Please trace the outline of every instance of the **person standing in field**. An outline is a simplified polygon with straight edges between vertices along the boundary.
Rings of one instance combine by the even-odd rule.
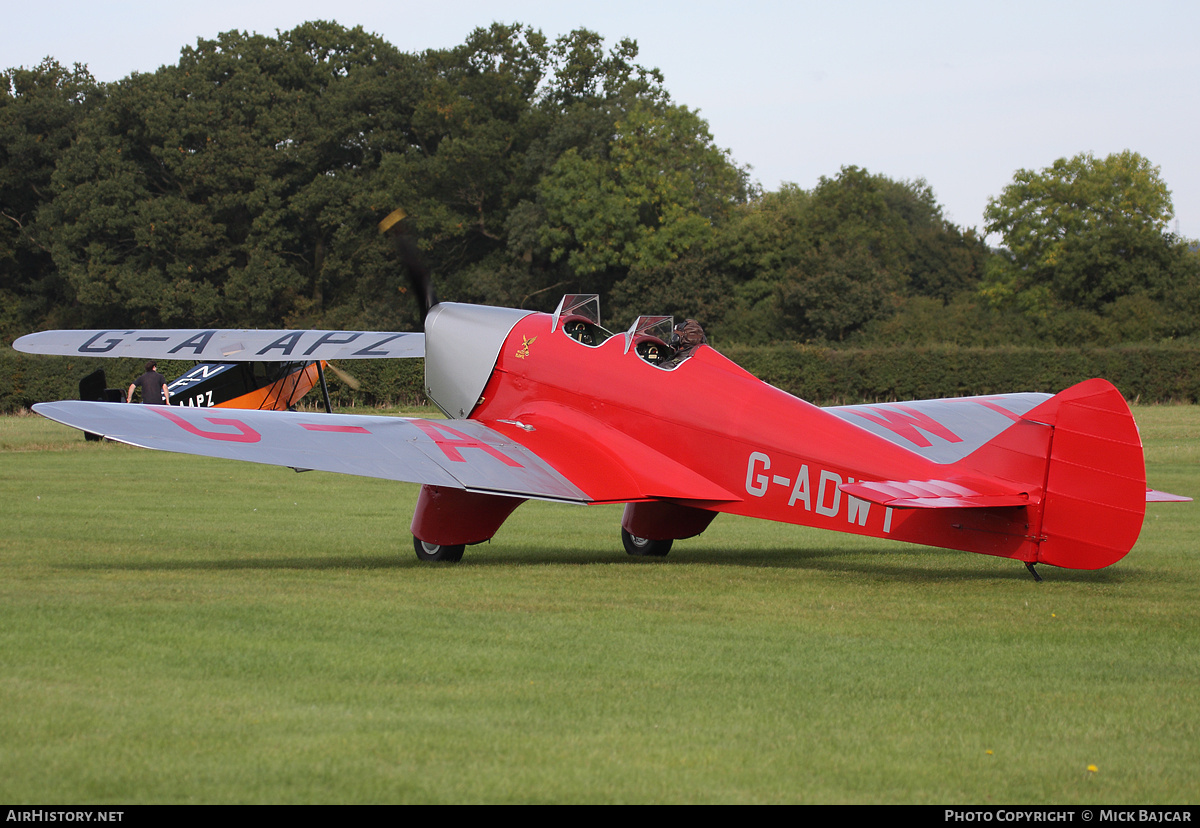
[[[157,372],[156,362],[152,361],[146,364],[144,373],[134,380],[128,389],[126,402],[131,402],[135,387],[140,387],[142,391],[142,399],[144,404],[169,405],[169,393],[164,376]]]

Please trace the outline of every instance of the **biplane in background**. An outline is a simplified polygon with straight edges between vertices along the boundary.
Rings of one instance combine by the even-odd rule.
[[[1035,563],[1092,570],[1120,561],[1138,539],[1148,501],[1191,499],[1147,489],[1141,437],[1121,392],[1103,379],[1088,380],[1054,395],[1031,393],[820,408],[760,381],[707,345],[680,355],[669,338],[671,317],[642,317],[615,335],[601,327],[597,296],[565,296],[553,313],[437,302],[427,273],[408,260],[425,332],[173,330],[48,331],[19,338],[13,347],[36,354],[275,361],[425,357],[426,393],[449,420],[267,411],[211,412],[201,408],[67,401],[35,404],[34,411],[67,425],[147,448],[422,483],[411,527],[415,551],[422,560],[458,561],[467,546],[491,539],[514,509],[529,498],[578,504],[624,503],[620,533],[630,555],[665,556],[675,540],[698,536],[721,512],[1017,559],[1036,577]]]
[[[279,363],[258,361],[254,362],[199,362],[167,384],[173,406],[243,408],[263,410],[289,410],[318,384],[322,389],[327,411],[331,410],[324,374],[325,363],[304,361]],[[122,402],[126,393],[121,388],[108,388],[105,371],[99,368],[79,382],[80,400],[102,402]]]

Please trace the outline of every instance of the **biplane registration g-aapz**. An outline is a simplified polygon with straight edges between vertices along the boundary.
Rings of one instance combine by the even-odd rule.
[[[13,347],[30,353],[279,362],[425,357],[426,394],[448,418],[436,419],[66,401],[34,405],[45,417],[125,443],[161,450],[421,483],[411,530],[421,560],[458,561],[467,546],[491,539],[514,509],[529,498],[575,504],[624,503],[620,534],[630,555],[666,556],[674,541],[700,535],[718,514],[726,513],[1004,557],[1035,564],[1094,570],[1120,560],[1137,541],[1148,501],[1189,499],[1147,489],[1142,446],[1134,419],[1121,393],[1103,378],[1085,381],[1054,395],[1031,393],[820,408],[764,383],[708,346],[676,348],[671,317],[642,317],[616,335],[601,328],[596,296],[566,296],[553,314],[435,301],[431,288],[413,278],[423,302],[424,333],[283,330],[51,331],[20,337]]]
[[[326,361],[299,360],[294,361],[226,361],[198,362],[166,385],[172,404],[191,407],[273,410],[290,410],[314,387],[320,386],[326,410],[332,411],[324,370],[333,370],[345,383],[356,389],[360,386],[357,380]],[[105,371],[99,369],[79,381],[80,400],[119,402],[126,398],[120,388],[107,388]],[[110,337],[117,331],[103,331],[103,342],[92,341],[83,345],[89,355],[104,356],[117,347],[118,341]],[[177,355],[204,351],[203,347],[183,342]],[[146,331],[142,334],[160,335],[164,341],[177,331]],[[136,352],[142,341],[134,342],[132,350]]]

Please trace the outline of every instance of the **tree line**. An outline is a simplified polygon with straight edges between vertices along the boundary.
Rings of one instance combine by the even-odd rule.
[[[1041,171],[1020,170],[987,209],[983,231],[1003,238],[1003,248],[991,250],[980,233],[947,222],[930,186],[847,166],[806,190],[790,184],[766,193],[714,138],[698,113],[671,99],[661,73],[638,63],[637,44],[628,38],[612,46],[582,28],[553,40],[520,23],[476,29],[459,47],[408,54],[362,29],[315,21],[272,37],[232,31],[183,49],[177,64],[99,84],[82,65],[67,67],[53,59],[0,74],[0,332],[7,338],[45,327],[296,327],[412,329],[418,321],[404,275],[374,225],[401,206],[443,298],[545,310],[566,292],[600,293],[609,327],[622,328],[641,312],[701,318],[714,342],[876,345],[894,342],[987,345],[1019,340],[1049,344],[1104,344],[1194,337],[1200,320],[1200,255],[1167,230],[1173,207],[1157,168],[1135,152],[1061,159]]]

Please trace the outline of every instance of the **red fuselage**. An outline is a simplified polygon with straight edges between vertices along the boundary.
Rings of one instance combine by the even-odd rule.
[[[552,329],[552,316],[533,313],[518,322],[505,341],[482,398],[470,415],[525,445],[559,469],[597,502],[664,501],[695,508],[1035,561],[1038,545],[1032,540],[1039,517],[1041,472],[1034,461],[1021,461],[1012,473],[1033,477],[1029,506],[988,509],[892,509],[852,497],[837,487],[856,481],[944,479],[950,467],[935,463],[765,383],[706,346],[672,370],[645,362],[620,334],[593,348]],[[579,440],[586,439],[606,457],[581,465],[577,457]]]

